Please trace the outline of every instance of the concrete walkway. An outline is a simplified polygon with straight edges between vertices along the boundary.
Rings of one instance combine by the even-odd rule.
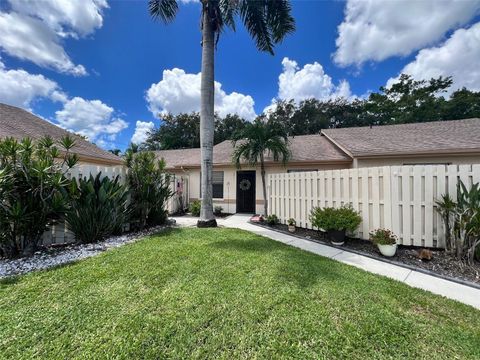
[[[249,223],[250,215],[237,214],[224,219],[217,219],[218,226],[243,229],[288,245],[345,263],[375,274],[385,276],[400,281],[413,287],[423,289],[472,306],[480,310],[480,290],[464,285],[388,263],[325,245],[302,239],[265,228],[253,225]],[[193,218],[188,216],[174,217],[179,226],[196,226],[197,218]]]

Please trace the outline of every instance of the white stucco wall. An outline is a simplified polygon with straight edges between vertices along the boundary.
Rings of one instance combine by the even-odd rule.
[[[263,214],[263,192],[261,175],[259,167],[257,169],[243,165],[241,169],[237,169],[233,166],[216,166],[213,171],[224,171],[224,198],[220,199],[213,199],[214,206],[222,206],[224,212],[231,213],[236,213],[236,194],[237,170],[243,171],[256,170],[256,213]],[[266,169],[266,174],[281,173],[285,173],[289,170],[311,170],[309,171],[320,170],[339,169],[351,166],[345,165],[289,165],[286,167],[279,165],[277,166],[268,166]],[[178,170],[171,172],[179,175],[181,174],[188,175],[189,181],[189,195],[190,201],[200,199],[200,168],[193,168],[182,171]]]

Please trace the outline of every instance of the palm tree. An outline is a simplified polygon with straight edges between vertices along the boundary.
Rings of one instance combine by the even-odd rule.
[[[268,215],[268,202],[266,188],[265,173],[265,155],[271,155],[274,161],[279,161],[281,157],[284,166],[288,162],[290,155],[287,132],[284,126],[276,121],[263,119],[259,116],[253,123],[249,123],[244,129],[236,133],[233,141],[234,149],[232,160],[239,169],[243,160],[251,166],[255,166],[260,162],[264,202],[264,214]]]
[[[235,20],[237,16],[241,19],[250,34],[254,40],[258,49],[273,54],[274,45],[282,41],[286,35],[294,31],[295,27],[294,19],[291,15],[291,7],[288,0],[201,0],[202,11],[201,16],[202,48],[201,83],[200,135],[201,151],[201,179],[202,201],[200,219],[197,226],[217,226],[213,212],[212,191],[213,146],[214,138],[214,50],[220,34],[227,26],[235,31]],[[154,19],[160,19],[166,23],[174,19],[178,10],[178,0],[149,0],[149,12]]]

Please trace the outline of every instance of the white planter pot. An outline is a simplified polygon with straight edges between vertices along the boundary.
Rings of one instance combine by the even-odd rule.
[[[288,225],[288,231],[292,233],[294,233],[296,229],[295,225]]]
[[[397,244],[391,245],[383,245],[377,244],[377,246],[382,255],[387,257],[391,257],[395,255],[397,248]]]

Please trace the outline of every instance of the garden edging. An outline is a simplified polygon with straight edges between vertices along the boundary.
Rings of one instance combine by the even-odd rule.
[[[407,269],[413,271],[436,277],[443,280],[450,281],[462,285],[468,286],[475,289],[480,290],[480,284],[475,284],[475,283],[451,277],[436,273],[436,272],[406,264],[385,258],[373,256],[370,254],[341,246],[337,246],[330,243],[315,239],[303,237],[287,231],[283,231],[270,226],[261,224],[261,223],[249,221],[250,224],[277,232],[283,234],[295,237],[296,238],[316,243],[343,251],[363,256]]]

